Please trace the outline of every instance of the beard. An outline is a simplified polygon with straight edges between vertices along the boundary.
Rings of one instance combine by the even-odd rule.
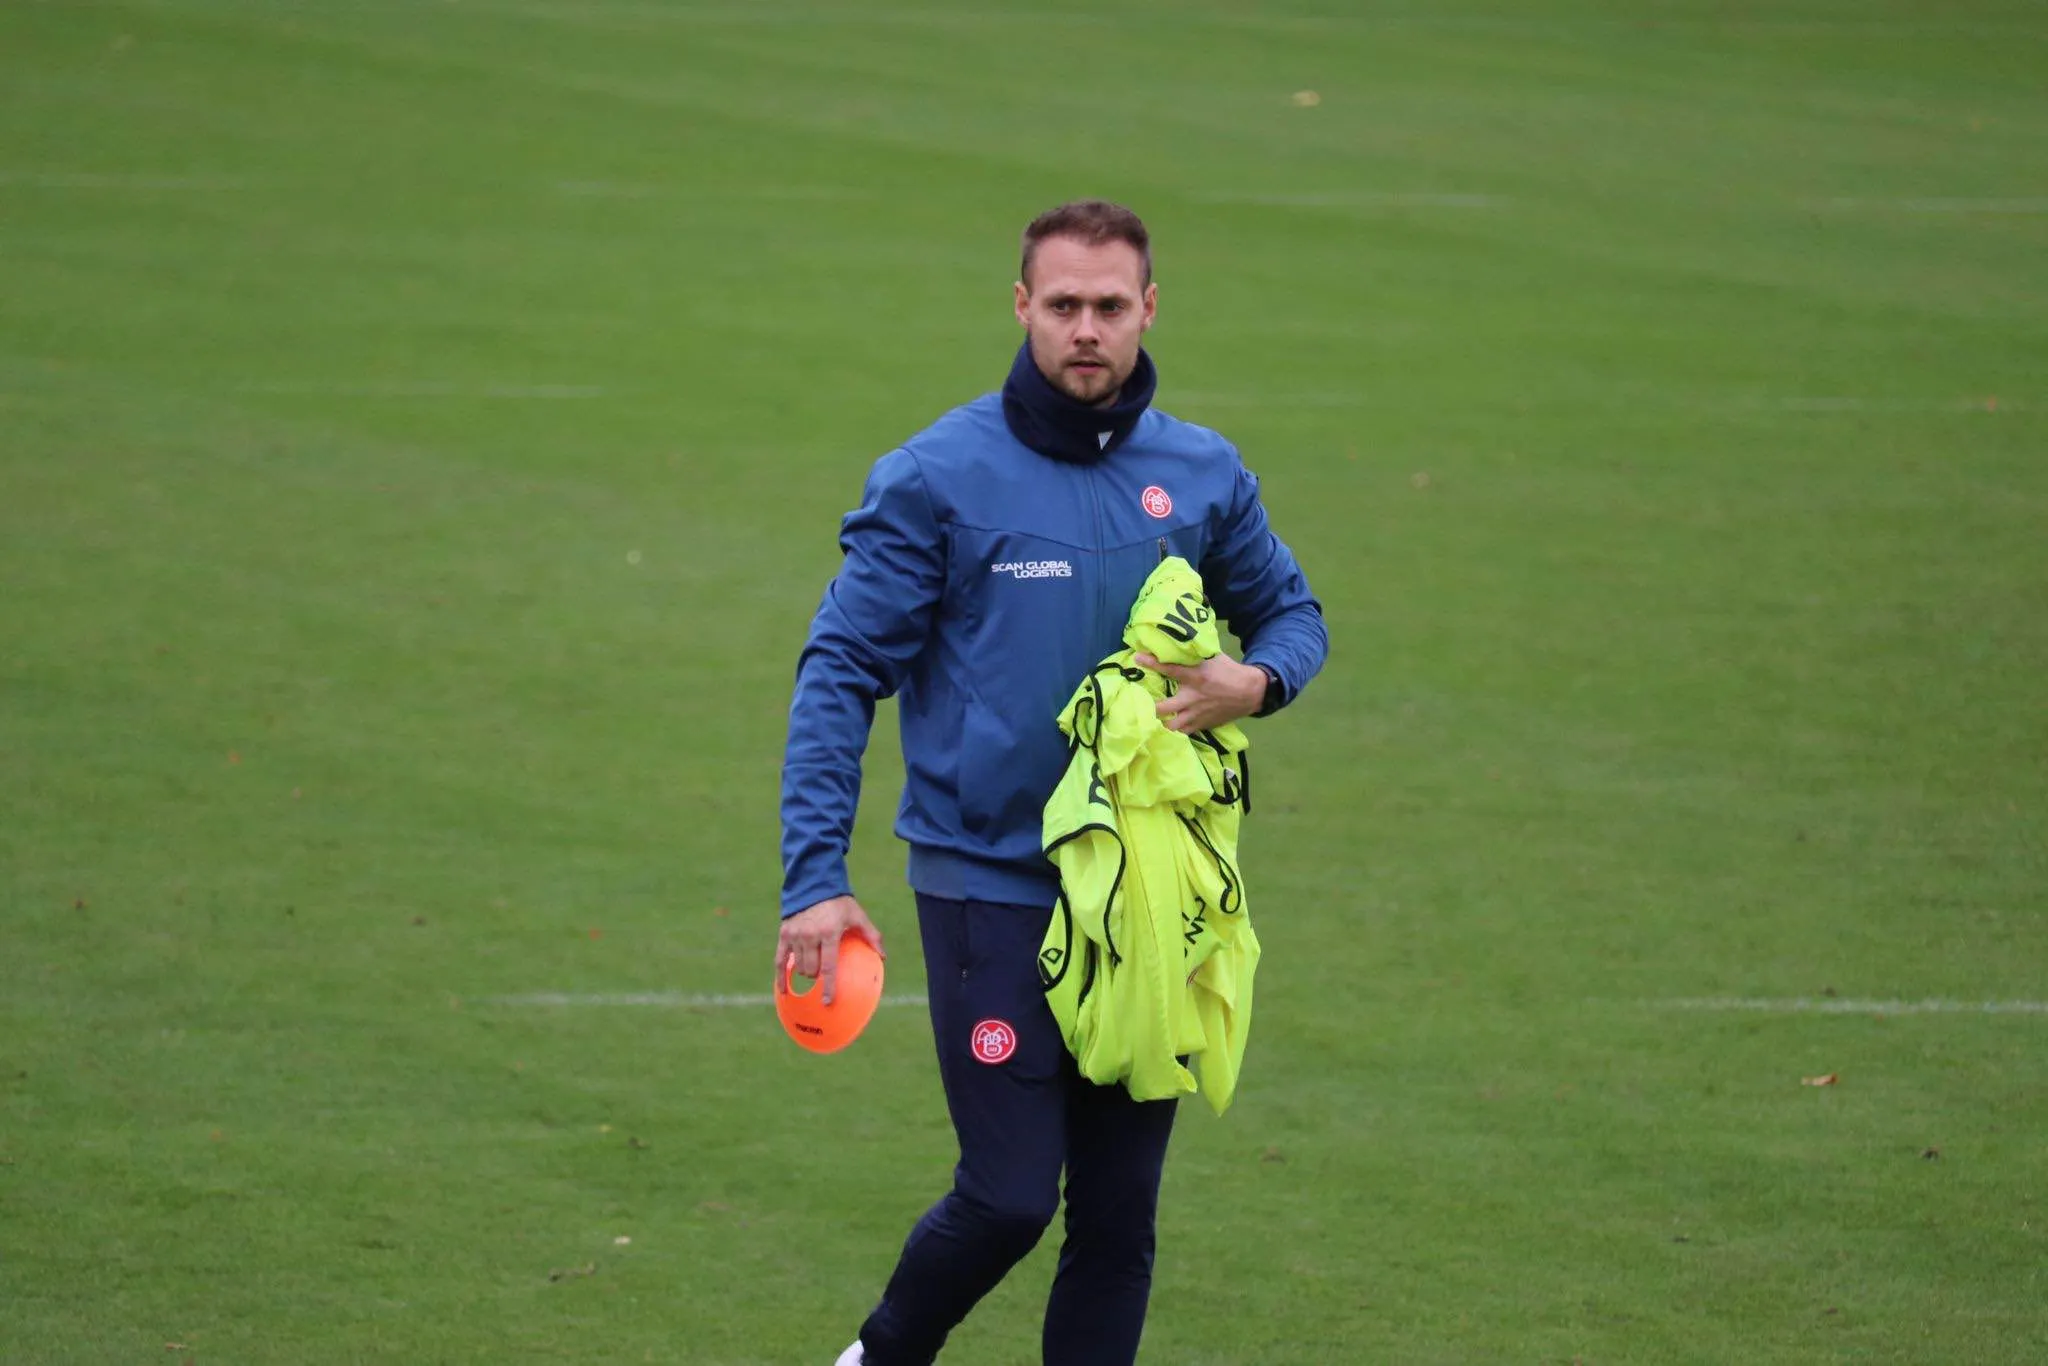
[[[1122,388],[1123,377],[1117,376],[1107,363],[1098,361],[1092,370],[1077,369],[1070,366],[1063,366],[1055,385],[1075,400],[1092,405],[1099,405],[1111,401]]]
[[[1050,366],[1047,357],[1039,355],[1034,344],[1034,359],[1055,388],[1078,402],[1092,406],[1103,406],[1114,401],[1129,376],[1128,369],[1120,374],[1107,357],[1099,353],[1066,356]],[[1093,368],[1077,368],[1077,362],[1088,361]]]

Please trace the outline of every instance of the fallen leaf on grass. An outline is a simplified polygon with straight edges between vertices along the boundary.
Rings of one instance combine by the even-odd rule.
[[[1286,1159],[1284,1155],[1277,1146],[1268,1146],[1262,1153],[1260,1159],[1262,1163],[1276,1164],[1285,1163]]]
[[[579,1267],[563,1268],[557,1268],[550,1271],[548,1278],[551,1282],[557,1282],[568,1279],[593,1276],[596,1270],[596,1264],[592,1262]]]
[[[1940,1147],[1927,1147],[1921,1154],[1922,1160],[1939,1160],[1942,1155]]]
[[[647,1150],[651,1145],[636,1136],[629,1136],[628,1141],[629,1148],[637,1150]]]
[[[166,1342],[164,1345],[164,1350],[173,1352],[190,1350],[186,1344],[175,1342]]]
[[[1838,1081],[1838,1074],[1829,1073],[1817,1076],[1805,1077],[1800,1081],[1803,1086],[1816,1087],[1824,1087],[1836,1085]]]
[[[627,1235],[621,1235],[614,1238],[614,1245],[619,1246],[623,1246],[630,1245],[632,1241],[631,1237]]]

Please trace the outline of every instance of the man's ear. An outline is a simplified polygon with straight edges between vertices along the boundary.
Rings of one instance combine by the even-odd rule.
[[[1022,280],[1014,283],[1014,312],[1019,324],[1028,330],[1028,308],[1030,296],[1028,285]]]
[[[1156,282],[1146,285],[1143,297],[1143,309],[1141,330],[1149,330],[1156,319],[1157,299],[1158,288]]]

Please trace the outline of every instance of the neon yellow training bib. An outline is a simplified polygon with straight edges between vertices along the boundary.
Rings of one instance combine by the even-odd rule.
[[[1251,926],[1236,857],[1239,822],[1246,807],[1245,736],[1235,724],[1193,734],[1174,733],[1156,716],[1155,704],[1173,690],[1169,679],[1134,663],[1140,651],[1166,663],[1195,665],[1221,652],[1219,633],[1197,572],[1181,558],[1163,560],[1140,591],[1123,634],[1126,648],[1102,661],[1077,688],[1058,719],[1073,745],[1073,758],[1044,811],[1043,849],[1059,870],[1062,891],[1038,961],[1049,1003],[1083,1075],[1097,1084],[1123,1083],[1138,1100],[1164,1099],[1198,1091],[1220,1115],[1234,1095],[1249,1028],[1259,945]]]

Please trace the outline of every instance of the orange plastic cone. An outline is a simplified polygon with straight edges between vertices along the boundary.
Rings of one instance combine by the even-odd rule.
[[[841,1050],[859,1036],[875,1012],[882,996],[884,973],[882,957],[857,932],[849,931],[842,939],[839,949],[835,994],[832,1004],[824,1004],[821,984],[815,982],[802,994],[793,991],[794,963],[786,965],[774,996],[779,1020],[794,1041],[810,1051],[827,1054]]]

